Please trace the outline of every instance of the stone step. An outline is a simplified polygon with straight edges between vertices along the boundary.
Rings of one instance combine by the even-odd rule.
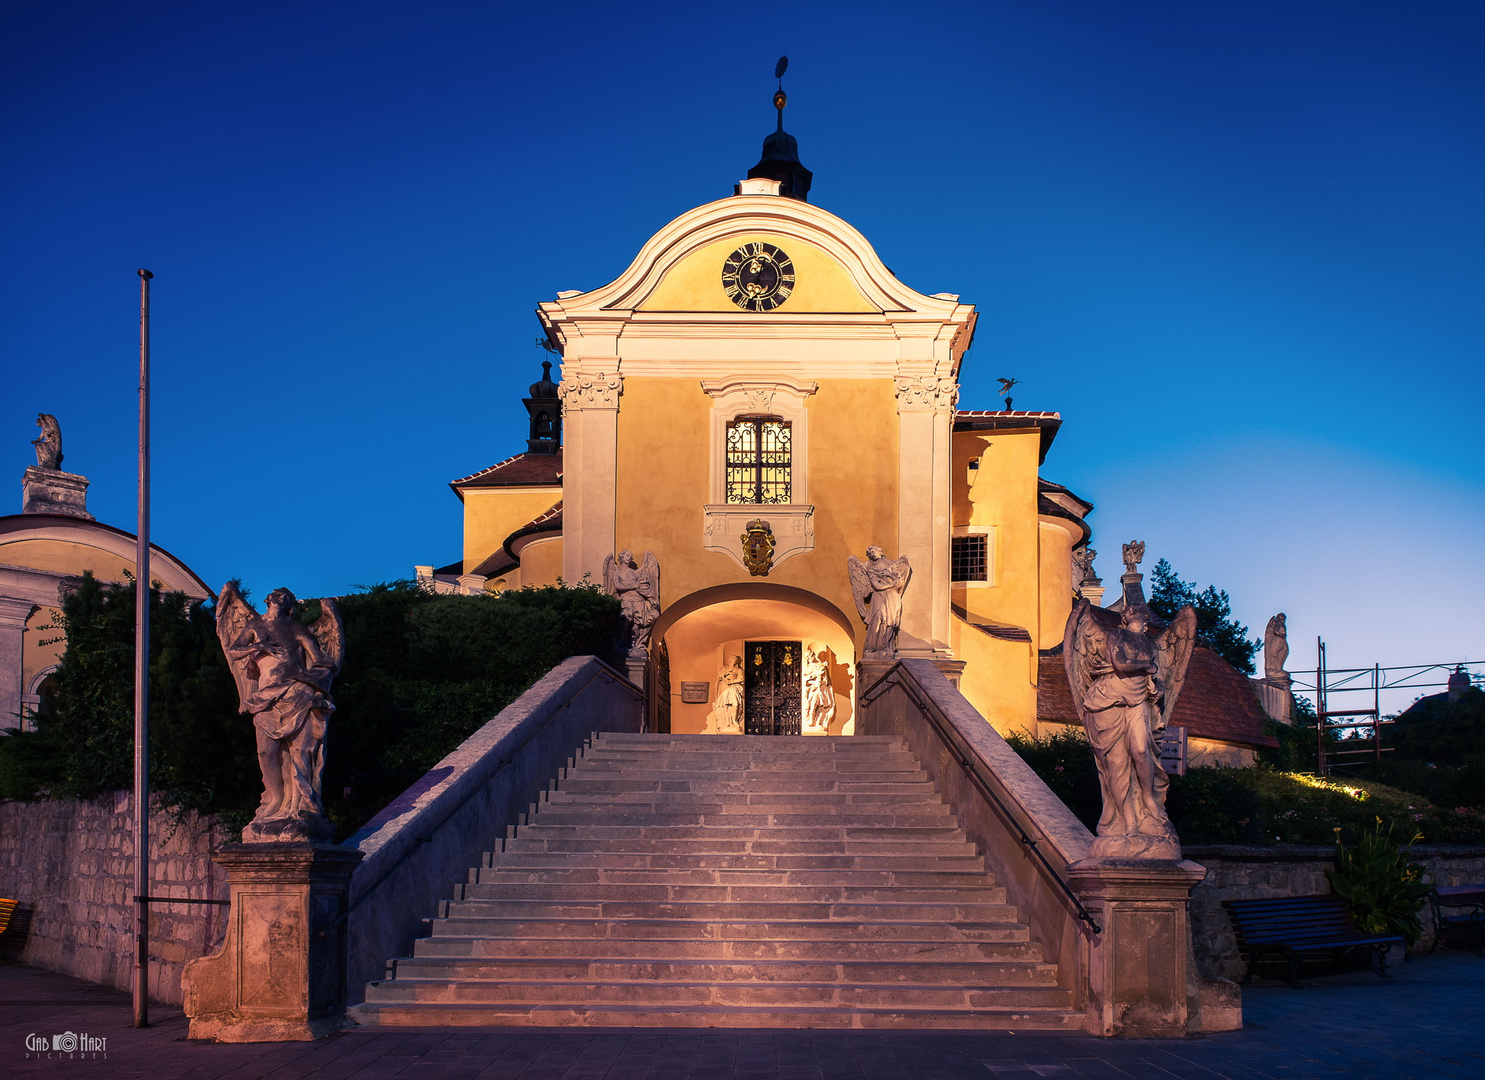
[[[441,902],[440,917],[544,917],[614,919],[697,919],[715,921],[807,920],[858,921],[877,919],[892,921],[1015,921],[1018,915],[1014,907],[1001,903],[972,901],[901,903],[882,901],[695,901],[604,901],[574,897],[570,900],[548,899],[449,900]]]
[[[745,775],[756,780],[787,780],[814,775],[832,775],[857,778],[878,777],[894,780],[927,780],[929,774],[912,758],[827,758],[820,761],[804,758],[781,758],[776,761],[756,761],[750,758],[715,755],[700,759],[669,759],[656,755],[628,760],[623,758],[583,758],[581,764],[582,771],[595,777],[613,774],[628,775],[645,780],[660,778],[667,780],[704,780],[708,777],[738,778]]]
[[[700,940],[778,942],[837,940],[843,937],[862,942],[918,940],[952,942],[1029,942],[1029,932],[1024,924],[1010,920],[921,922],[865,919],[854,922],[846,920],[722,920],[671,918],[634,918],[612,922],[596,921],[590,918],[528,917],[515,914],[482,917],[456,914],[431,921],[432,937],[507,938],[567,938],[597,941],[651,941]]]
[[[383,981],[383,988],[418,980],[484,985],[487,994],[504,982],[625,984],[693,984],[752,983],[766,986],[801,983],[818,984],[881,985],[907,992],[922,986],[985,987],[1056,987],[1056,965],[1032,961],[986,961],[930,962],[907,960],[702,959],[547,957],[414,957],[394,961],[395,979]]]
[[[724,812],[843,812],[860,809],[878,813],[920,809],[936,812],[944,808],[934,791],[875,793],[836,792],[792,792],[627,791],[623,792],[595,792],[560,789],[542,799],[542,808],[601,808],[628,811],[670,812],[675,809],[688,810],[703,806],[715,806]]]
[[[568,826],[585,828],[598,827],[713,827],[763,829],[824,827],[879,828],[957,828],[951,815],[944,810],[904,810],[900,812],[873,813],[863,807],[834,813],[777,813],[750,811],[748,807],[725,808],[719,804],[682,811],[653,812],[625,807],[568,807],[545,803],[531,823],[546,828]]]
[[[775,870],[680,868],[641,869],[606,867],[581,867],[519,866],[502,864],[493,868],[479,868],[473,871],[468,885],[541,885],[581,888],[593,886],[687,886],[781,888],[944,888],[977,889],[995,887],[988,874],[950,870],[843,870],[831,869]]]
[[[393,961],[390,978],[373,983],[354,1015],[362,1024],[464,1026],[953,1028],[995,1030],[1078,1030],[1083,1020],[1058,976],[921,768],[898,737],[794,738],[604,734],[590,743],[446,901],[411,956]]]
[[[652,959],[668,962],[703,959],[740,961],[773,960],[828,962],[860,961],[967,962],[1042,961],[1042,947],[1029,941],[1023,927],[1018,938],[992,941],[949,941],[914,938],[888,939],[861,939],[846,937],[777,940],[759,939],[608,938],[574,937],[534,938],[523,935],[504,937],[435,935],[415,942],[414,957],[549,958],[580,958],[589,960]]]
[[[505,840],[505,852],[576,852],[581,853],[722,855],[735,854],[798,856],[821,854],[839,857],[863,855],[935,855],[973,857],[978,855],[977,848],[960,838],[885,840],[861,839],[791,839],[726,838],[710,835],[694,839],[650,836],[602,838],[572,830],[560,831],[554,836],[532,835],[532,827],[522,827],[521,835]]]
[[[425,1003],[380,1005],[368,1002],[349,1011],[361,1025],[423,1027],[515,1026],[524,1027],[659,1028],[797,1028],[894,1030],[957,1029],[1000,1031],[1080,1031],[1083,1021],[1082,1014],[1065,1008],[1016,1007],[945,1009],[912,1009],[888,1005],[882,1008],[757,1007],[728,1005],[657,1008],[653,1006],[608,1004],[592,1009],[563,1004],[544,1004],[492,1006],[464,1004]]]
[[[900,735],[815,736],[763,736],[751,735],[723,736],[692,734],[668,734],[625,732],[594,733],[591,740],[592,745],[626,745],[644,747],[710,748],[719,745],[730,745],[767,748],[786,745],[815,752],[850,752],[858,748],[878,746],[889,746],[906,750],[906,744]]]
[[[740,870],[768,872],[823,871],[871,871],[944,872],[984,874],[984,862],[979,856],[897,855],[822,855],[704,854],[630,854],[615,852],[553,852],[520,850],[518,841],[510,841],[504,852],[485,852],[481,868],[525,872],[545,869],[578,871],[588,869],[676,871],[707,871]]]
[[[938,839],[951,842],[961,834],[957,827],[949,825],[856,825],[838,822],[818,825],[742,824],[670,825],[610,825],[579,823],[546,824],[539,813],[529,825],[519,826],[519,836],[532,839],[558,839],[580,836],[597,840],[650,839],[672,841],[705,839],[714,840],[743,840],[776,843],[795,841],[925,842]]]
[[[468,901],[502,900],[617,903],[775,903],[789,905],[797,903],[858,903],[933,904],[991,903],[1005,904],[1005,889],[981,884],[973,887],[872,886],[864,887],[834,884],[810,885],[616,884],[574,882],[532,882],[481,883],[458,885],[458,899]]]
[[[1054,985],[850,983],[825,982],[669,981],[642,977],[633,981],[583,980],[520,980],[403,976],[367,986],[367,1002],[380,1004],[434,1002],[500,1005],[531,1003],[589,1006],[609,1004],[669,1006],[698,1005],[936,1008],[959,1009],[985,1007],[1059,1008],[1070,1004],[1071,993]]]

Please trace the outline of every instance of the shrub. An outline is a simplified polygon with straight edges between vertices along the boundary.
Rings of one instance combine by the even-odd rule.
[[[1393,826],[1382,832],[1382,818],[1376,817],[1374,828],[1362,834],[1354,847],[1346,848],[1337,843],[1336,865],[1325,871],[1334,891],[1345,900],[1353,919],[1363,931],[1376,935],[1394,933],[1403,937],[1407,945],[1413,945],[1423,933],[1418,914],[1431,888],[1423,879],[1423,866],[1408,861],[1408,851],[1421,834],[1415,834],[1404,849],[1392,839]]]
[[[346,627],[345,664],[332,689],[337,708],[328,725],[324,801],[340,838],[350,833],[564,658],[591,653],[613,662],[619,627],[619,603],[592,586],[532,588],[497,595],[434,596],[407,582],[392,582],[337,599]],[[0,795],[14,798],[85,797],[132,786],[134,585],[104,585],[89,575],[65,602],[59,627],[68,645],[38,730],[0,738]],[[254,813],[261,789],[252,723],[238,712],[238,694],[215,633],[213,602],[189,603],[184,596],[154,592],[151,602],[150,727],[151,786],[169,805],[222,815],[228,828],[242,825]],[[319,617],[319,604],[311,600],[295,616],[308,624]]]

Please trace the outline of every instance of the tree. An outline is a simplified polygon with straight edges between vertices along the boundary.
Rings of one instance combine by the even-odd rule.
[[[1200,591],[1196,583],[1181,580],[1167,560],[1161,557],[1152,574],[1153,585],[1148,604],[1156,615],[1169,622],[1184,605],[1192,605],[1197,617],[1197,626],[1201,641],[1235,668],[1250,675],[1255,674],[1254,655],[1262,646],[1262,639],[1249,639],[1249,629],[1231,617],[1230,600],[1227,592],[1210,585]]]

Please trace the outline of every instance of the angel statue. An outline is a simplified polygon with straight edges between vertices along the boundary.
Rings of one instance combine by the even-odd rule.
[[[1125,607],[1119,627],[1103,627],[1091,602],[1081,599],[1069,616],[1064,641],[1064,659],[1075,705],[1094,752],[1104,805],[1090,857],[1180,859],[1180,842],[1165,812],[1168,778],[1159,760],[1155,737],[1170,722],[1196,638],[1196,615],[1188,604],[1156,639],[1146,635],[1152,613],[1143,604]]]
[[[848,556],[847,567],[853,595],[859,615],[868,627],[863,654],[865,658],[889,658],[894,655],[902,614],[902,597],[911,576],[911,568],[905,555],[894,561],[886,560],[880,547],[874,545],[867,548],[867,562],[863,563],[853,556]]]
[[[658,561],[652,553],[647,551],[642,564],[636,566],[631,551],[625,550],[605,559],[603,574],[604,591],[619,598],[621,606],[621,614],[627,629],[627,646],[630,657],[641,658],[647,655],[650,630],[659,615],[660,590]]]
[[[835,715],[835,701],[829,675],[829,664],[823,647],[812,643],[806,647],[801,674],[802,680],[802,734],[826,735]]]
[[[41,435],[31,442],[36,450],[38,467],[51,470],[60,470],[63,458],[62,449],[62,442],[59,423],[54,415],[39,412],[36,424],[41,430]]]
[[[718,677],[718,689],[703,734],[743,734],[744,674],[741,655],[733,655],[728,659]]]
[[[237,684],[241,712],[252,714],[264,790],[256,815],[243,831],[242,842],[329,841],[335,829],[324,813],[321,791],[327,718],[335,710],[328,688],[341,666],[344,650],[344,627],[334,601],[321,598],[321,616],[310,628],[291,617],[297,600],[287,588],[274,589],[265,600],[266,615],[260,616],[243,597],[234,582],[226,583],[217,603],[217,632]]]

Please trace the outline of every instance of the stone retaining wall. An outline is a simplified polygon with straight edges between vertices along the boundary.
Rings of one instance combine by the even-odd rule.
[[[0,897],[17,900],[19,907],[11,928],[0,939],[0,956],[121,989],[130,988],[133,968],[133,879],[132,792],[119,792],[93,800],[0,801]],[[192,813],[178,821],[157,809],[151,815],[150,896],[228,899],[227,877],[211,862],[210,848],[228,839]],[[213,905],[151,904],[149,996],[172,1005],[181,1002],[181,972],[187,960],[215,951],[224,935],[228,908]]]
[[[1193,891],[1189,909],[1194,949],[1199,966],[1204,975],[1240,979],[1244,971],[1227,912],[1220,906],[1224,900],[1329,894],[1331,885],[1323,872],[1334,864],[1334,847],[1283,847],[1269,848],[1214,845],[1185,847],[1183,856],[1208,868],[1207,876]],[[1485,847],[1419,847],[1413,848],[1413,860],[1425,865],[1435,884],[1446,885],[1485,881]],[[1424,934],[1412,951],[1426,951],[1433,946],[1433,927],[1426,911],[1423,916]]]

